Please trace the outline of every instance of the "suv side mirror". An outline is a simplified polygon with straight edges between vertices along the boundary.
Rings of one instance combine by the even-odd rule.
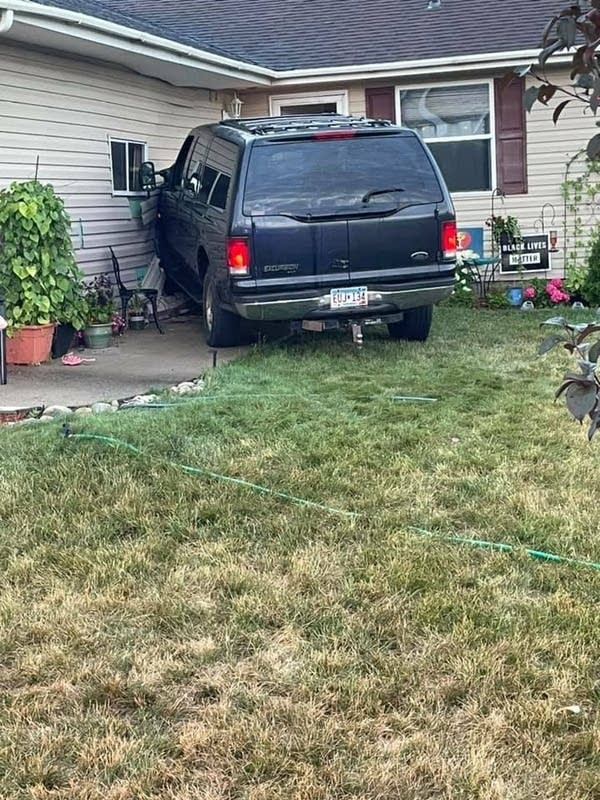
[[[153,162],[143,162],[140,168],[140,180],[142,189],[149,192],[154,190],[157,188],[155,167]]]

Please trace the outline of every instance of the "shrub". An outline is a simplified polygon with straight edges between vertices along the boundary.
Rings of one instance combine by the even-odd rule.
[[[600,304],[600,235],[596,235],[593,241],[588,263],[588,270],[582,288],[582,294],[585,300],[589,304]]]
[[[78,329],[83,326],[85,306],[80,287],[81,275],[74,257],[70,235],[70,220],[65,211],[63,201],[55,194],[52,186],[33,181],[14,184],[0,192],[0,294],[3,298],[9,323],[12,328],[53,323],[69,323]]]

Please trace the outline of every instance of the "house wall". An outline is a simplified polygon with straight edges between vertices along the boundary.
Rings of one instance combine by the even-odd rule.
[[[573,103],[565,109],[556,127],[552,121],[553,108],[565,97],[558,97],[547,107],[537,104],[527,118],[528,194],[510,196],[495,202],[496,213],[518,217],[523,233],[533,232],[540,229],[539,220],[542,206],[547,202],[554,206],[554,220],[551,224],[553,213],[551,209],[546,209],[546,228],[557,228],[559,235],[559,252],[552,256],[553,273],[562,272],[564,247],[562,183],[567,160],[585,145],[596,129],[592,120],[583,116],[581,104]],[[332,91],[348,90],[349,112],[356,115],[366,115],[365,89],[376,84],[339,82],[326,87],[314,87],[306,86],[291,90],[287,88],[270,92],[249,92],[242,96],[245,103],[243,110],[244,116],[260,116],[269,114],[269,94],[290,94],[294,91],[307,93],[327,88]],[[490,192],[454,196],[459,226],[470,227],[482,227],[491,213]],[[568,86],[570,82],[568,71],[559,70],[552,77],[560,84]],[[390,78],[378,85],[393,85],[418,86],[424,83],[414,80],[403,84]],[[461,80],[482,78],[475,76],[461,75]],[[567,219],[568,227],[572,223],[569,214]]]
[[[221,119],[221,103],[214,93],[203,90],[177,88],[118,67],[14,46],[0,39],[0,188],[13,181],[33,179],[39,155],[38,180],[52,183],[65,201],[73,222],[73,239],[78,262],[88,276],[112,269],[107,245],[113,246],[125,270],[125,279],[133,280],[138,269],[148,265],[154,252],[151,226],[144,228],[140,220],[132,219],[128,197],[113,197],[111,174],[109,136],[146,142],[148,156],[160,169],[172,163],[187,133],[194,125]]]

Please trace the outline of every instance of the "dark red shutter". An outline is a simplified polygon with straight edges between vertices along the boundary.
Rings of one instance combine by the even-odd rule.
[[[365,93],[366,97],[366,101],[367,117],[374,119],[380,119],[389,120],[396,123],[395,94],[395,90],[393,86],[389,87],[368,88]]]
[[[515,76],[508,84],[505,79],[496,79],[494,83],[495,95],[497,182],[497,184],[507,195],[527,193],[527,166],[526,125],[524,99],[524,79]]]

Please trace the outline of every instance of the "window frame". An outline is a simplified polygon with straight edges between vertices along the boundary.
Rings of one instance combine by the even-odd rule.
[[[113,197],[138,197],[147,194],[142,190],[116,190],[114,187],[114,173],[112,151],[112,144],[117,143],[125,145],[125,171],[127,182],[129,184],[129,145],[139,145],[143,148],[142,159],[142,163],[148,161],[148,146],[146,141],[118,137],[109,135],[108,139],[109,149],[109,158],[111,178],[111,189]]]
[[[335,102],[337,109],[335,113],[340,114],[347,115],[349,112],[348,90],[335,90],[337,91],[313,92],[306,92],[281,95],[271,95],[269,98],[269,113],[272,117],[281,115],[281,107],[289,104],[298,105],[308,105],[319,103]]]
[[[424,89],[449,88],[461,86],[487,86],[488,90],[489,114],[489,134],[470,135],[424,138],[425,143],[436,142],[473,141],[490,140],[490,176],[491,188],[469,191],[451,191],[451,197],[473,199],[488,197],[497,186],[498,175],[497,164],[495,97],[494,82],[493,78],[484,78],[482,79],[468,79],[430,83],[421,83],[395,86],[395,104],[397,124],[402,125],[401,93],[405,91]]]

